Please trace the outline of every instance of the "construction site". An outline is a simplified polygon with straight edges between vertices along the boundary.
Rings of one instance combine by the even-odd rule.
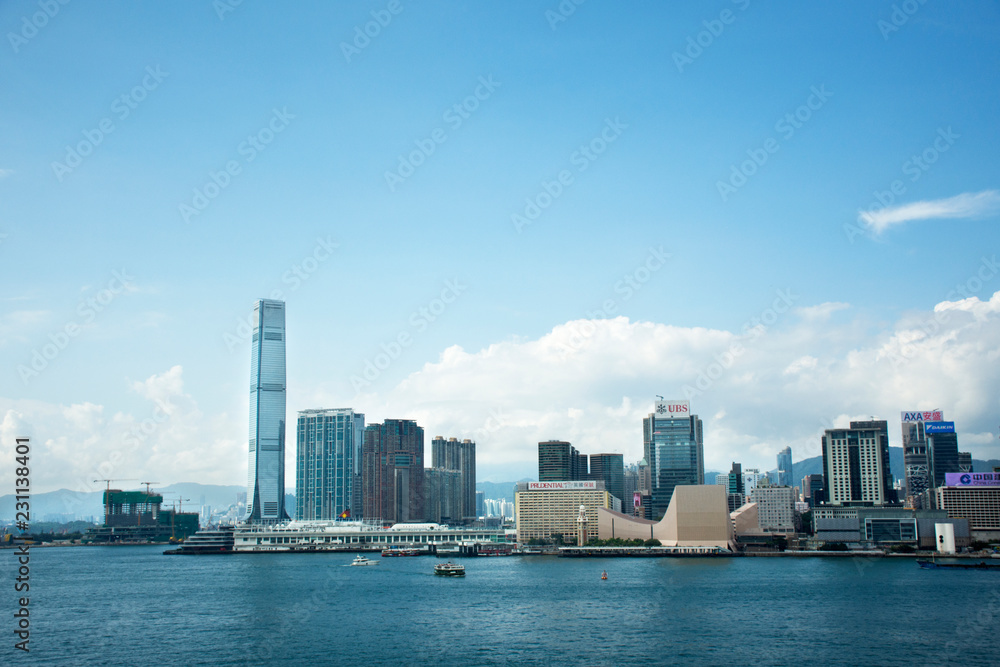
[[[163,509],[164,499],[162,495],[151,490],[150,486],[156,482],[146,482],[146,491],[111,489],[110,483],[117,480],[94,480],[107,482],[107,487],[103,495],[104,517],[103,525],[88,530],[81,540],[84,544],[133,544],[166,543],[181,541],[199,530],[199,514],[182,511],[184,499],[177,499],[175,508]]]

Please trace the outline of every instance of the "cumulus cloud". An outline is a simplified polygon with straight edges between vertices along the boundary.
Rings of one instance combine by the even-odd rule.
[[[240,483],[245,477],[246,448],[244,419],[233,420],[229,415],[204,416],[192,397],[184,391],[182,366],[175,366],[165,372],[131,384],[132,391],[143,399],[145,407],[134,414],[119,411],[111,413],[106,407],[87,402],[64,405],[25,400],[0,399],[0,456],[13,461],[14,438],[27,436],[31,439],[32,487],[37,492],[66,488],[84,493],[105,488],[100,479],[132,479],[125,486],[137,487],[138,481],[149,479],[165,484],[193,481],[203,483],[228,484]],[[0,487],[13,488],[13,468],[4,466],[0,471]]]
[[[774,468],[777,451],[789,445],[796,461],[820,454],[819,439],[824,430],[873,416],[890,421],[890,443],[900,446],[899,411],[940,407],[959,427],[961,447],[979,458],[998,458],[998,447],[976,435],[988,430],[1000,405],[1000,375],[995,372],[1000,356],[1000,296],[999,292],[986,302],[974,297],[937,304],[934,310],[908,313],[875,333],[851,319],[832,324],[827,316],[844,305],[826,304],[797,310],[798,317],[787,317],[761,332],[743,333],[634,321],[624,318],[567,322],[537,339],[497,343],[475,352],[454,345],[386,393],[361,396],[356,402],[371,421],[403,416],[415,419],[434,434],[477,439],[477,464],[487,477],[493,469],[535,475],[538,440],[567,439],[583,453],[622,452],[628,462],[642,458],[642,418],[650,413],[655,395],[691,400],[692,410],[704,419],[706,470],[727,470],[733,460],[750,467]],[[317,404],[342,405],[334,396],[317,397]]]
[[[929,200],[885,208],[877,211],[860,211],[858,220],[866,224],[878,235],[890,227],[916,220],[943,218],[947,219],[978,218],[997,212],[1000,208],[1000,192],[992,189],[976,193],[964,193],[950,198],[935,200]]]

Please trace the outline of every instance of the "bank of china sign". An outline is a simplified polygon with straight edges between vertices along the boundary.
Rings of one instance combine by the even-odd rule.
[[[671,418],[686,417],[690,416],[690,408],[689,401],[663,401],[657,400],[655,406],[655,413],[657,417],[666,418]]]
[[[945,485],[949,487],[964,487],[977,486],[1000,487],[1000,473],[945,473]]]

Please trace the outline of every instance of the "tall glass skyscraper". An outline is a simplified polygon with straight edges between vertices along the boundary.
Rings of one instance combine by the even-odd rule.
[[[649,464],[651,476],[651,519],[659,519],[665,514],[675,487],[679,485],[704,485],[704,464],[702,422],[697,416],[691,414],[689,401],[670,401],[658,400],[655,405],[655,411],[643,420],[644,444],[644,458]]]
[[[300,410],[297,422],[296,481],[296,502],[295,519],[300,520],[332,520],[344,516],[351,517],[359,503],[355,496],[361,493],[360,485],[356,484],[360,477],[361,456],[365,419],[364,414],[356,413],[351,409]]]
[[[284,442],[286,399],[285,326],[285,303],[277,300],[259,300],[254,308],[253,317],[251,364],[247,512],[244,520],[251,523],[275,523],[289,519],[284,506]]]
[[[792,456],[790,447],[786,447],[777,454],[777,484],[780,486],[792,486],[792,471],[793,467],[792,460]]]

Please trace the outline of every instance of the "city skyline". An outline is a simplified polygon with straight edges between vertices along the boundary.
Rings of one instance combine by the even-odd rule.
[[[956,425],[961,449],[978,459],[1000,459],[1000,376],[989,369],[1000,348],[999,184],[996,179],[999,9],[991,3],[947,7],[926,3],[900,21],[891,2],[835,7],[779,7],[741,1],[712,6],[581,4],[567,17],[552,7],[516,3],[500,6],[368,3],[280,8],[101,4],[84,11],[65,5],[41,27],[31,24],[38,3],[16,0],[0,7],[8,38],[0,56],[12,93],[0,117],[12,130],[0,156],[0,273],[8,290],[0,303],[0,448],[30,435],[40,462],[32,480],[38,490],[98,490],[93,478],[131,478],[244,484],[252,301],[264,297],[288,304],[288,409],[350,408],[376,419],[414,419],[428,431],[476,441],[478,477],[502,482],[532,476],[538,442],[560,438],[587,452],[620,453],[628,463],[642,458],[641,421],[657,393],[694,402],[704,423],[705,469],[723,471],[734,461],[766,471],[786,446],[801,460],[818,455],[824,430],[905,410],[942,410]],[[285,446],[286,485],[294,484],[294,453]],[[295,48],[279,48],[274,33],[296,35]],[[901,446],[901,430],[890,428],[889,445]],[[453,36],[431,48],[427,35]],[[285,443],[297,436],[286,418]]]

